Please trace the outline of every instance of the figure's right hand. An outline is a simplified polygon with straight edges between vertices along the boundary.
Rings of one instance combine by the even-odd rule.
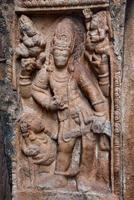
[[[22,43],[20,43],[16,49],[16,55],[19,56],[26,58],[29,56],[29,52],[27,47]]]
[[[21,63],[22,69],[21,74],[24,75],[31,75],[31,74],[34,70],[38,69],[35,58],[28,58],[26,59],[21,59]]]
[[[61,101],[54,97],[51,101],[50,106],[51,110],[64,110],[68,108],[68,105],[64,103],[61,102]]]
[[[50,102],[50,108],[53,112],[54,111],[59,109],[59,104],[56,99],[52,98]]]

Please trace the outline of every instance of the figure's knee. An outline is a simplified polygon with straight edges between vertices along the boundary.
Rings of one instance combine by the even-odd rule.
[[[74,147],[75,141],[76,140],[72,140],[68,142],[61,141],[63,142],[60,142],[58,148],[58,152],[68,153],[72,153]]]
[[[82,145],[83,149],[90,151],[93,151],[95,149],[96,143],[96,139],[94,135],[89,135],[87,136],[83,136],[82,141]]]

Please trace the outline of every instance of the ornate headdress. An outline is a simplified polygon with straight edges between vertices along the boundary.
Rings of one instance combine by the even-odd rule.
[[[32,37],[33,35],[37,34],[36,33],[34,25],[31,19],[24,15],[21,15],[21,16],[19,20],[20,26],[20,30],[23,32],[31,30],[30,32]]]
[[[54,47],[57,48],[62,48],[60,49],[68,48],[72,50],[70,51],[73,51],[75,40],[75,36],[74,25],[71,19],[69,18],[64,18],[57,26],[54,36]]]

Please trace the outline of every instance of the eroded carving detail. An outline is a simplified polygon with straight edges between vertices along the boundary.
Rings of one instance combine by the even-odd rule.
[[[111,75],[111,45],[112,31],[108,11],[103,10],[97,11],[86,9],[78,19],[70,16],[57,18],[48,32],[49,41],[46,36],[41,25],[37,30],[37,23],[33,21],[28,17],[23,15],[19,18],[20,36],[20,42],[16,48],[17,62],[20,68],[19,79],[19,89],[21,100],[22,110],[16,126],[17,140],[16,145],[19,150],[17,153],[17,162],[19,166],[18,174],[18,190],[20,191],[29,188],[37,188],[47,190],[59,190],[85,192],[90,192],[92,191],[110,194],[110,186],[111,182],[110,175],[110,142],[112,133],[111,129],[110,114],[110,102],[111,98],[110,94]],[[18,162],[20,158],[24,161],[22,163]],[[85,19],[85,24],[82,23]]]
[[[52,1],[48,0],[23,0],[25,1],[20,0],[19,2],[19,0],[17,1],[19,5],[26,7],[48,7],[55,6],[53,7],[68,6],[80,6],[87,5],[96,4],[100,4],[109,3],[109,0],[72,0],[68,2],[68,0],[57,0],[59,1],[51,0]]]
[[[32,164],[43,165],[49,165],[55,160],[56,156],[56,144],[54,144],[54,143],[47,134],[48,133],[45,129],[44,125],[41,119],[37,115],[29,113],[24,113],[20,120],[20,127],[22,135],[21,148],[22,152],[27,156],[32,158]]]
[[[97,75],[99,83],[99,85],[104,95],[104,96],[109,97],[110,88],[110,69],[109,65],[110,59],[110,45],[109,38],[113,37],[112,36],[112,33],[110,28],[109,19],[108,13],[105,11],[101,11],[96,14],[92,15],[94,14],[89,10],[91,9],[87,9],[83,11],[86,19],[87,36],[86,49],[85,55],[93,67]]]
[[[115,110],[114,115],[114,135],[115,133],[114,140],[114,156],[115,160],[114,165],[115,180],[115,192],[119,195],[118,185],[120,184],[118,178],[119,180],[120,166],[121,160],[119,152],[120,152],[120,144],[121,130],[122,132],[121,127],[121,107],[120,103],[121,91],[121,71],[117,71],[115,74],[115,79],[114,98],[115,96],[114,103]]]

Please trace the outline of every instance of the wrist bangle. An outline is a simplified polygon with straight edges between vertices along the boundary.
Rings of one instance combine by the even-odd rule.
[[[109,81],[104,81],[106,82],[99,81],[99,85],[109,85]]]
[[[23,79],[30,79],[30,76],[26,75],[20,75],[20,78]]]
[[[102,100],[98,100],[100,101],[95,101],[97,102],[92,103],[92,107],[93,106],[104,103],[104,101]]]
[[[98,117],[102,117],[106,115],[106,112],[94,112],[94,115]]]
[[[108,71],[107,73],[98,75],[99,78],[104,78],[109,76],[109,75]]]
[[[23,82],[21,81],[20,80],[19,85],[24,86],[31,85],[32,82],[30,81]]]

